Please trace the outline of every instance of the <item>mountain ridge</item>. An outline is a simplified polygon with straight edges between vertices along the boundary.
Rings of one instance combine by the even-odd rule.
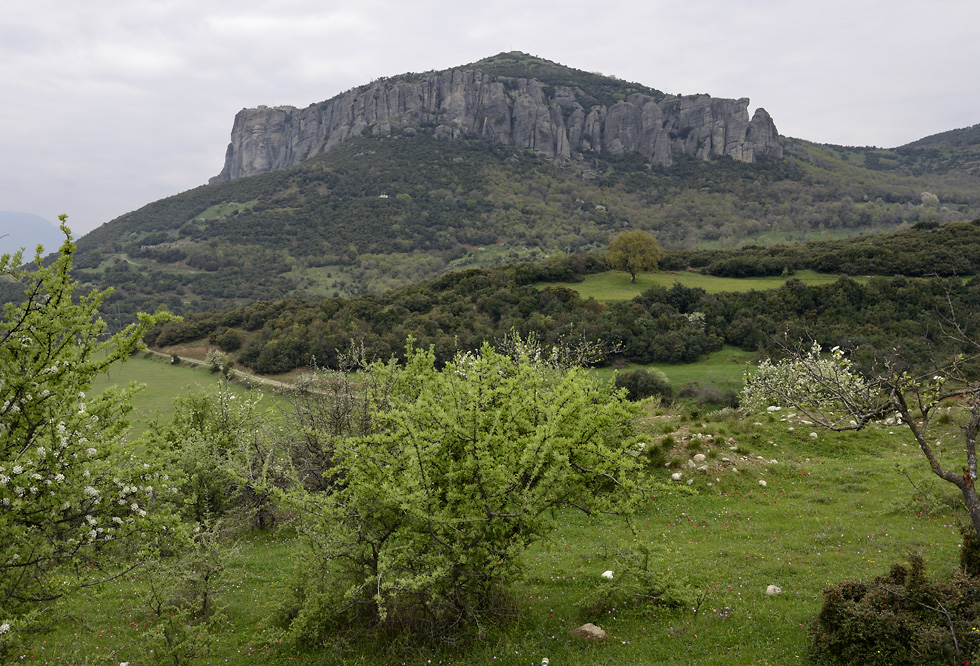
[[[423,131],[444,139],[480,138],[495,144],[531,150],[543,157],[559,161],[584,159],[584,155],[602,152],[617,155],[636,153],[655,164],[670,165],[678,155],[692,155],[702,159],[723,156],[750,163],[762,156],[781,157],[778,131],[770,115],[761,107],[749,118],[747,98],[734,99],[713,98],[709,95],[670,96],[652,88],[570,68],[516,51],[446,70],[382,78],[302,109],[290,106],[261,106],[236,113],[222,171],[208,182],[220,182],[294,166],[357,136],[415,135]]]

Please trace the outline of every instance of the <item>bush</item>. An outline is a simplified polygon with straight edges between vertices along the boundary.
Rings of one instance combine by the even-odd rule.
[[[628,400],[637,401],[656,395],[666,402],[672,401],[674,393],[673,388],[666,376],[658,370],[637,369],[618,373],[615,380],[615,387],[619,389],[626,388]]]
[[[914,665],[963,663],[980,645],[980,635],[975,631],[980,613],[980,580],[958,573],[948,583],[926,579],[922,556],[910,555],[908,566],[894,565],[890,572],[871,581],[844,581],[824,591],[824,604],[811,626],[811,655],[815,662],[828,664]]]
[[[511,614],[510,585],[521,577],[523,550],[552,531],[556,509],[566,507],[630,514],[636,500],[633,420],[638,410],[580,368],[557,369],[535,352],[516,357],[499,354],[487,345],[477,354],[459,354],[439,371],[434,353],[408,349],[404,366],[377,363],[359,372],[360,397],[369,417],[366,427],[348,435],[331,429],[334,424],[318,424],[316,435],[333,441],[328,488],[313,492],[299,487],[292,496],[298,510],[310,512],[301,529],[311,544],[305,587],[283,612],[292,639],[314,645],[355,629],[401,630],[458,643],[504,613]]]

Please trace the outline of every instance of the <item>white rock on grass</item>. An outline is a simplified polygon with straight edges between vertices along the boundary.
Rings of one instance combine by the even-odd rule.
[[[614,578],[614,572],[611,570],[607,570],[601,574],[601,577],[605,579],[610,579],[610,580]]]
[[[767,482],[764,480],[760,479],[758,483],[760,484],[758,485],[765,487],[767,486]]]
[[[703,454],[698,453],[700,454],[696,454],[693,458],[694,463],[701,463],[705,461],[707,457]]]
[[[571,638],[577,638],[589,640],[595,640],[600,641],[605,639],[607,635],[605,631],[591,623],[588,623],[569,631]]]
[[[775,585],[769,585],[766,589],[766,596],[772,596],[781,595],[782,589]]]
[[[816,439],[818,438],[818,434],[815,432],[811,432],[810,431],[809,436],[812,439]]]
[[[682,479],[682,475],[679,471],[671,475],[672,480],[677,481],[681,481]]]

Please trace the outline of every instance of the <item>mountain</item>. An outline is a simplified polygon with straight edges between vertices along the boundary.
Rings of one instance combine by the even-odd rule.
[[[980,147],[958,139],[890,150],[830,146],[769,134],[759,143],[744,100],[717,100],[707,96],[671,97],[647,87],[517,54],[504,54],[469,66],[379,80],[304,110],[277,111],[280,131],[254,129],[251,135],[239,115],[240,138],[233,140],[224,179],[149,204],[101,226],[77,241],[76,277],[91,286],[116,288],[107,304],[113,325],[131,320],[135,312],[164,305],[179,313],[238,307],[259,300],[345,296],[379,292],[456,270],[538,259],[556,254],[603,249],[621,230],[640,228],[654,234],[666,249],[717,249],[852,236],[980,218],[980,182],[973,170]],[[501,122],[472,99],[498,102]],[[358,128],[364,126],[327,147],[334,128]],[[598,129],[578,133],[578,111]],[[664,125],[647,123],[658,114]]]
[[[0,254],[11,253],[23,249],[25,262],[33,257],[37,245],[43,245],[46,254],[57,250],[65,239],[64,235],[56,225],[40,216],[29,213],[8,211],[0,211]]]
[[[287,168],[329,150],[354,137],[403,135],[412,136],[429,129],[435,137],[444,139],[479,138],[498,145],[530,150],[547,159],[582,160],[584,156],[599,151],[615,155],[635,153],[657,164],[670,165],[677,155],[692,155],[702,159],[725,155],[747,163],[761,156],[781,157],[777,130],[767,111],[760,108],[749,119],[747,99],[718,99],[705,95],[674,97],[649,88],[583,72],[517,52],[498,55],[461,68],[381,79],[303,109],[288,106],[245,108],[236,115],[222,172],[211,183]]]

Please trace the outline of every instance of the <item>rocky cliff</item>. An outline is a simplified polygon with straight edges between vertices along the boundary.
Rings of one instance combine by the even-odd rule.
[[[533,151],[553,160],[580,159],[594,150],[618,154],[635,152],[656,163],[669,165],[674,156],[685,154],[705,159],[723,154],[748,163],[763,155],[781,157],[777,130],[769,114],[760,107],[750,119],[747,99],[720,99],[704,95],[679,97],[633,92],[607,104],[593,104],[595,97],[576,85],[549,85],[531,77],[500,76],[483,72],[477,65],[457,69],[380,80],[303,109],[286,106],[244,109],[236,115],[223,169],[211,182],[219,182],[288,167],[328,150],[353,136],[431,133],[448,139],[481,138],[495,143]]]

